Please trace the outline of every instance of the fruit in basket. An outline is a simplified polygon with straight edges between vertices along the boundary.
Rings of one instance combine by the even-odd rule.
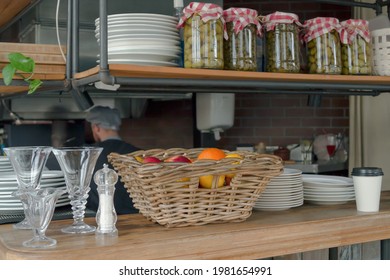
[[[158,158],[153,156],[147,156],[143,158],[143,163],[159,163],[162,161]]]
[[[235,158],[242,159],[242,156],[236,153],[233,153],[226,155],[225,159],[226,158]],[[226,185],[230,185],[230,183],[232,179],[235,175],[236,174],[228,174],[224,175],[226,176]],[[234,162],[233,164],[237,164],[240,162],[236,161],[238,162]]]
[[[198,159],[208,159],[219,160],[225,157],[225,153],[223,150],[216,148],[206,148],[198,155]]]
[[[143,158],[139,156],[136,156],[134,157],[138,162],[143,163]]]
[[[175,155],[177,156],[172,156],[166,159],[165,162],[176,162],[187,163],[191,163],[191,160],[185,156],[179,155]]]
[[[211,189],[213,185],[213,180],[217,178],[218,176],[210,175],[204,175],[206,176],[201,176],[199,179],[199,183],[201,187]],[[225,176],[221,175],[223,176],[219,176],[217,183],[216,187],[223,187],[225,184]]]
[[[215,180],[217,185],[215,186],[220,187],[224,186],[225,182],[225,176],[223,175],[219,176],[209,175],[204,175],[206,176],[201,176],[199,179],[199,183],[201,187],[206,188],[212,188],[213,184],[213,180]],[[216,160],[220,160],[224,158],[225,158],[225,153],[223,150],[216,148],[205,148],[198,156],[198,160],[205,159]]]

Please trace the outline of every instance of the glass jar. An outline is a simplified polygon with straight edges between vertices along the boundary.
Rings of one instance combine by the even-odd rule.
[[[344,29],[346,35],[341,43],[342,70],[342,74],[347,75],[372,75],[372,59],[370,39],[370,35],[368,27],[368,22],[364,20],[348,20],[341,23]]]
[[[226,24],[226,28],[228,39],[224,41],[224,69],[228,70],[249,71],[257,71],[257,34],[261,34],[261,26],[257,19],[257,11],[251,9],[239,8],[231,8],[224,11],[223,13]]]
[[[337,19],[331,18],[317,18],[311,22],[307,21],[305,24],[308,30],[304,37],[307,43],[307,64],[309,73],[316,74],[341,74],[341,47],[339,31],[340,27]],[[318,29],[323,25],[328,26],[328,28]]]
[[[265,51],[266,65],[266,72],[296,73],[300,72],[300,53],[299,30],[300,25],[296,14],[276,12],[276,13],[269,15],[265,17],[266,35]]]
[[[198,68],[223,69],[224,65],[223,54],[223,41],[225,29],[222,14],[222,9],[218,5],[205,3],[192,2],[183,10],[184,15],[179,23],[179,27],[184,27],[184,68]]]

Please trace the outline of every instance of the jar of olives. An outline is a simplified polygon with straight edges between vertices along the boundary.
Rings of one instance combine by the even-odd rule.
[[[309,73],[326,74],[341,74],[341,47],[340,38],[341,26],[338,20],[339,19],[326,17],[319,17],[305,21],[304,26],[305,30],[304,39],[307,45],[307,64]]]
[[[266,45],[265,49],[266,69],[267,72],[273,72],[296,73],[300,72],[300,53],[299,30],[301,26],[298,16],[292,13],[276,12],[264,17],[263,22],[266,33]]]
[[[191,2],[188,6],[183,9],[183,16],[178,25],[179,28],[184,28],[184,68],[199,68],[220,69],[224,69],[223,46],[224,37],[227,38],[227,34],[225,28],[225,23],[223,17],[223,11],[221,7],[215,4],[195,2]]]
[[[224,69],[228,70],[251,71],[257,71],[257,54],[256,50],[257,46],[257,35],[261,36],[261,26],[257,18],[258,15],[256,10],[244,8],[231,8],[223,11],[223,16],[225,20],[228,39],[224,41]]]
[[[341,36],[341,47],[342,69],[342,74],[349,75],[372,75],[372,62],[370,38],[370,34],[367,21],[358,19],[350,19],[340,23],[342,27]]]

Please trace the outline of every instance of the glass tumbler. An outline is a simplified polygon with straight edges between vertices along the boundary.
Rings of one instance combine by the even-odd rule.
[[[44,146],[24,146],[22,147],[10,147],[4,148],[4,151],[8,157],[12,165],[15,172],[19,190],[34,190],[40,188],[40,184],[42,172],[47,160],[48,156],[52,152],[52,147]],[[32,229],[26,218],[18,223],[14,224],[14,229]],[[26,217],[26,205],[22,202],[23,206],[25,215]]]

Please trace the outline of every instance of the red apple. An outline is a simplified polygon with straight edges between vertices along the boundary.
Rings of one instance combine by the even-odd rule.
[[[143,162],[144,163],[159,163],[162,161],[158,158],[153,156],[146,156],[148,157],[144,157]]]
[[[166,159],[165,162],[178,162],[187,163],[191,163],[191,160],[190,159],[186,157],[181,155],[176,155],[178,156],[173,156]]]

